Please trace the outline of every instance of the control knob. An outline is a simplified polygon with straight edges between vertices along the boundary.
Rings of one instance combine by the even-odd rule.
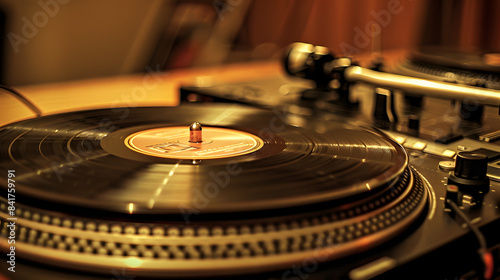
[[[456,159],[454,171],[448,176],[448,185],[454,185],[458,186],[459,190],[466,193],[484,195],[489,191],[489,178],[487,177],[488,157],[484,154],[473,152],[459,152]]]

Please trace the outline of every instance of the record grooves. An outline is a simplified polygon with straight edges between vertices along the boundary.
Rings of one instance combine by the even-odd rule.
[[[184,114],[179,108],[134,108],[125,121],[113,119],[110,111],[94,111],[57,116],[23,122],[5,127],[2,132],[2,158],[19,172],[18,194],[35,196],[56,202],[103,210],[128,213],[130,203],[134,203],[134,213],[165,214],[178,212],[179,204],[183,203],[188,209],[197,208],[191,200],[194,189],[203,192],[206,184],[219,180],[221,190],[203,212],[228,212],[297,206],[343,198],[373,190],[393,180],[400,174],[407,164],[407,155],[399,145],[374,132],[344,127],[340,125],[332,126],[330,133],[321,133],[300,128],[281,125],[281,131],[265,137],[263,147],[252,153],[236,157],[197,161],[159,158],[138,153],[126,147],[124,141],[125,136],[148,127],[178,126],[182,119],[201,121],[208,126],[212,125],[208,116],[216,117],[227,109],[193,110],[201,113]],[[218,126],[259,134],[268,126],[274,116],[260,111],[235,111]],[[169,191],[151,205],[156,192],[168,184]],[[98,127],[106,118],[113,122],[111,127]],[[140,123],[135,122],[136,117],[142,119]]]
[[[323,261],[333,260],[367,250],[387,241],[412,225],[425,213],[428,187],[408,164],[408,156],[403,148],[383,134],[372,130],[313,119],[307,129],[289,125],[271,112],[235,106],[217,106],[212,104],[208,107],[194,105],[171,108],[130,108],[88,111],[49,116],[8,125],[0,131],[1,168],[16,170],[17,181],[18,251],[24,258],[38,260],[42,256],[54,255],[46,262],[85,271],[103,272],[115,267],[133,269],[138,275],[159,276],[229,275],[281,269],[315,255]],[[208,135],[205,142],[192,144],[187,140],[189,124],[196,121],[201,123]],[[4,231],[7,217],[6,200],[2,199],[0,215]],[[126,117],[119,116],[122,110],[127,112]],[[231,260],[230,268],[225,260]]]

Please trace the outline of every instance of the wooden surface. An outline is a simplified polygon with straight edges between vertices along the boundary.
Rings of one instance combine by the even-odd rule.
[[[176,106],[180,100],[178,90],[181,84],[192,85],[204,85],[256,80],[257,79],[283,75],[283,71],[278,61],[269,61],[227,65],[207,68],[187,69],[165,72],[158,72],[153,69],[147,73],[128,76],[123,76],[49,84],[36,85],[16,88],[41,109],[44,115],[81,110],[105,108],[149,106]],[[4,125],[21,120],[35,117],[35,115],[14,98],[3,92],[0,96],[0,125]],[[393,64],[401,60],[405,53],[404,51],[394,51],[385,53],[387,64]],[[369,55],[356,57],[356,59],[366,63],[369,59]]]
[[[21,87],[16,89],[39,107],[45,115],[72,111],[102,108],[149,106],[176,106],[178,102],[178,89],[181,84],[189,84],[226,83],[254,79],[261,77],[268,77],[281,74],[279,64],[275,62],[267,62],[263,63],[255,63],[231,65],[212,68],[205,68],[182,70],[170,72],[159,72],[151,71],[151,73],[77,81]],[[3,92],[0,96],[0,125],[34,117],[36,115],[11,96]]]

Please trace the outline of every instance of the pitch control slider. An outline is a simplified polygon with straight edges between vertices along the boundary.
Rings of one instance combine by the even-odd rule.
[[[433,81],[394,74],[385,73],[372,70],[357,66],[349,66],[344,71],[345,79],[349,82],[363,82],[372,84],[378,87],[403,90],[404,92],[440,98],[472,101],[476,101],[480,104],[498,106],[500,103],[500,91],[491,89],[484,89],[477,87],[462,85],[458,85],[445,82]]]

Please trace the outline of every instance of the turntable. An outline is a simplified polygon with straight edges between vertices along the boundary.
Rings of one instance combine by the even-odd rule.
[[[6,258],[0,267],[9,279],[76,279],[369,279],[373,278],[492,279],[500,275],[500,159],[498,107],[486,106],[469,119],[455,109],[455,100],[462,101],[472,97],[481,105],[499,105],[499,91],[483,84],[465,85],[434,77],[426,80],[363,68],[347,58],[332,56],[326,48],[297,43],[288,50],[283,63],[286,76],[247,83],[213,85],[183,85],[180,89],[182,104],[176,107],[136,106],[57,112],[6,124],[0,128],[0,166],[5,177],[0,184],[3,194],[0,200],[1,250]]]
[[[2,220],[7,224],[15,216],[16,256],[48,264],[94,272],[107,272],[117,267],[129,269],[142,276],[214,276],[259,273],[288,268],[303,262],[309,266],[366,251],[395,237],[414,225],[424,214],[427,206],[428,184],[409,164],[407,153],[400,145],[379,132],[345,125],[332,125],[316,119],[307,129],[288,125],[274,119],[272,113],[244,107],[208,106],[191,105],[174,108],[132,108],[130,116],[122,121],[108,110],[79,112],[50,116],[8,125],[2,129],[2,165],[15,171],[15,212],[9,208],[9,200],[2,199]],[[197,120],[203,123],[201,141],[191,141],[189,127],[185,120]],[[113,127],[101,127],[104,118],[112,120]],[[10,228],[4,226],[4,234],[8,235]]]
[[[498,239],[498,182],[486,179],[487,168],[492,161],[476,153],[460,153],[456,163],[464,168],[454,171],[458,181],[468,187],[481,180],[488,180],[487,187],[465,192],[443,184],[443,178],[450,175],[436,166],[456,155],[431,153],[414,145],[410,147],[399,138],[321,110],[312,115],[292,114],[286,111],[268,110],[233,104],[201,103],[169,107],[150,107],[128,108],[126,118],[110,109],[80,111],[50,115],[5,125],[1,131],[1,165],[10,178],[3,187],[10,195],[2,199],[2,250],[14,257],[16,273],[20,280],[37,273],[48,279],[67,277],[86,279],[108,279],[111,275],[133,278],[164,278],[235,277],[253,279],[325,279],[323,277],[365,279],[377,276],[392,277],[403,274],[423,264],[431,268],[441,267],[439,277],[470,272],[470,264],[457,271],[457,263],[473,264],[474,276],[492,272],[492,259]],[[474,230],[481,227],[480,246],[461,219],[464,211]],[[483,145],[491,159],[498,159],[498,148]],[[427,262],[445,257],[450,259],[432,264]]]

